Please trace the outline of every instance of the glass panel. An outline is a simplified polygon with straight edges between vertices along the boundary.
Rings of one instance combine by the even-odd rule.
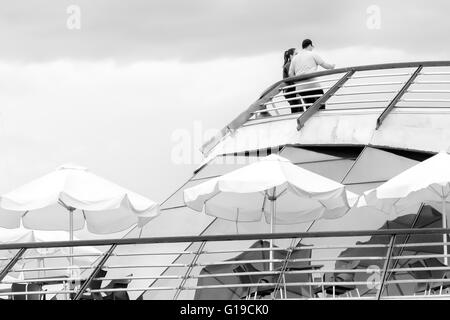
[[[378,147],[375,149],[382,150],[383,150],[396,155],[414,160],[421,162],[426,160],[430,158],[435,155],[435,153],[418,151],[408,150],[397,149],[385,147]]]
[[[392,153],[373,148],[366,147],[347,176],[344,181],[345,184],[350,184],[368,182],[386,181],[418,163],[419,162],[411,159],[396,155]]]
[[[138,266],[137,268],[116,268],[108,269],[108,277],[123,277],[132,273],[134,277],[152,277],[161,275],[168,268],[164,266],[170,264],[178,258],[178,254],[161,254],[164,253],[175,253],[185,250],[192,243],[162,243],[160,244],[147,244],[120,246],[115,250],[115,255],[108,260],[108,266],[125,266],[129,265]],[[173,209],[164,211],[144,227],[142,231],[137,228],[128,234],[126,238],[151,237],[180,236],[199,236],[208,226],[213,220],[213,218],[185,207],[183,208]],[[127,288],[144,288],[150,286],[154,281],[154,279],[138,279],[132,281]],[[136,299],[143,291],[129,291],[130,299]],[[130,254],[133,253],[152,253],[152,255],[129,256],[120,256],[120,254]],[[186,272],[186,268],[178,267],[177,273]]]
[[[285,148],[281,151],[280,155],[290,160],[294,163],[302,163],[323,161],[343,159],[356,159],[362,151],[363,147],[355,146],[357,147],[296,147],[290,146]]]
[[[363,146],[303,146],[302,148],[306,150],[312,151],[338,157],[344,159],[351,159],[355,160],[357,158],[364,148]]]
[[[310,231],[315,232],[349,231],[366,230],[376,230],[382,226],[387,220],[387,216],[370,207],[366,207],[364,208],[352,209],[344,216],[335,220],[319,220],[315,222]],[[313,238],[305,240],[305,244],[312,245],[338,245],[344,248],[322,249],[314,250],[312,256],[317,259],[324,258],[330,258],[333,260],[325,261],[323,264],[329,269],[333,269],[335,262],[333,259],[338,256],[341,252],[345,250],[345,246],[353,245],[358,241],[367,241],[371,238],[368,236],[361,237],[327,238]]]
[[[279,155],[287,159],[288,159],[294,163],[302,163],[320,161],[332,160],[341,159],[341,157],[320,153],[296,147],[285,147]]]
[[[209,179],[198,179],[200,180],[190,181],[188,182],[184,185],[171,196],[161,207],[161,209],[175,208],[176,207],[184,206],[183,192],[184,190],[199,184],[208,180]]]
[[[207,251],[236,250],[236,252],[226,252],[205,254],[200,256],[197,262],[207,266],[193,268],[190,275],[195,276],[210,272],[208,264],[212,262],[217,262],[232,259],[239,255],[243,249],[249,248],[257,242],[255,239],[248,241],[208,242],[203,249]],[[271,227],[263,221],[252,223],[238,223],[217,219],[203,232],[203,235],[238,234],[249,234],[268,233]],[[200,291],[196,294],[196,290],[186,290],[181,292],[179,299],[205,299],[204,293],[214,294],[216,298],[223,298],[223,294],[231,294],[230,299],[238,298],[239,294],[235,295],[232,291],[239,291],[243,289],[235,289],[229,290],[220,289],[216,290],[204,290]],[[287,232],[306,232],[312,223],[304,223],[306,224],[288,225],[284,225],[276,226],[276,232],[282,233]],[[144,294],[144,299],[172,299],[175,291],[149,291]],[[224,279],[219,279],[211,278],[200,280],[193,278],[186,282],[186,286],[207,285],[212,285],[217,284],[217,281],[227,281]],[[152,285],[158,287],[175,286],[179,285],[181,280],[175,279],[163,280],[159,280]],[[166,270],[163,275],[182,275],[186,270],[174,267]],[[190,263],[194,257],[187,255],[180,255],[175,263]],[[290,243],[290,239],[285,240],[274,240],[274,245],[280,247],[286,248]],[[199,245],[197,242],[189,246],[189,251],[196,251]],[[226,268],[224,270],[214,271],[214,273],[221,273],[234,272],[230,269]],[[238,283],[238,279],[231,279],[231,284]]]
[[[303,168],[311,171],[338,182],[341,182],[355,161],[351,160],[337,160],[335,161],[328,161],[324,162],[310,163],[300,164],[299,166]]]
[[[253,163],[260,158],[255,157],[231,156],[219,156],[213,160],[199,171],[192,180],[195,180],[209,178],[219,176],[235,170],[240,168],[246,165]]]

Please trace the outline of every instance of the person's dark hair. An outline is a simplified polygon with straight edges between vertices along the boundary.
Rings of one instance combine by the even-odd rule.
[[[302,45],[302,49],[304,49],[310,46],[311,44],[312,46],[312,41],[309,39],[305,39],[304,41],[303,39]]]
[[[295,48],[291,48],[287,50],[284,53],[284,62],[283,66],[289,61],[290,57],[290,56],[294,54],[296,49]]]

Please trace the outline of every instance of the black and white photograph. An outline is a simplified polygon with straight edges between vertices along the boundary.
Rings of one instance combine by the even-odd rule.
[[[121,0],[0,0],[0,269],[0,303],[27,300],[118,305],[124,301],[163,301],[169,319],[276,318],[281,302],[299,311],[299,303],[338,301],[343,304],[361,300],[396,301],[450,300],[450,41],[450,1],[440,0]]]

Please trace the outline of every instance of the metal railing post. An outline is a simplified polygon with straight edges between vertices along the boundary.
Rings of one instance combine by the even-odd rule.
[[[82,296],[83,294],[89,286],[94,278],[96,277],[98,273],[110,257],[117,246],[116,244],[113,244],[110,248],[105,254],[89,277],[88,278],[82,285],[78,291],[73,299],[74,300],[79,300]]]
[[[385,118],[389,115],[392,110],[404,95],[420,73],[423,67],[424,66],[420,65],[419,66],[416,70],[411,76],[401,89],[385,109],[382,113],[377,120],[376,129],[378,130],[379,128],[382,124]]]
[[[319,99],[315,101],[313,105],[308,108],[297,120],[297,130],[300,131],[308,120],[318,111],[321,105],[326,103],[346,82],[350,79],[355,72],[355,70],[350,70],[337,82],[326,92]]]
[[[387,276],[387,270],[388,270],[391,259],[392,254],[394,245],[395,244],[396,234],[392,234],[391,237],[388,250],[386,257],[385,263],[383,269],[383,273],[382,278],[380,283],[380,287],[377,294],[377,300],[380,300],[383,292],[384,290],[385,283]]]
[[[191,274],[192,270],[197,262],[199,257],[203,250],[206,243],[206,241],[203,241],[199,247],[199,248],[195,254],[193,259],[186,272],[179,286],[178,287],[173,299],[173,300],[177,300],[183,288],[186,283],[188,278],[190,277],[190,272]]]
[[[284,278],[286,269],[287,269],[288,264],[293,252],[295,249],[295,239],[293,239],[287,253],[285,258],[281,269],[278,278],[274,291],[273,297],[272,297],[274,300],[277,293],[277,292],[280,288],[281,282]]]
[[[261,106],[265,103],[272,99],[275,95],[279,93],[280,89],[284,86],[285,82],[283,81],[274,85],[268,90],[256,101],[246,110],[237,117],[223,129],[221,131],[218,135],[213,137],[202,146],[200,150],[205,157],[231,132],[233,132],[236,130],[249,120],[252,115],[254,111],[261,110]]]
[[[413,229],[414,229],[418,221],[424,207],[424,204],[422,203],[414,218],[413,222],[410,228]],[[403,240],[403,245],[407,244],[411,236],[410,235],[406,235],[404,242]],[[402,246],[399,251],[398,256],[401,256],[403,253],[406,247]],[[394,263],[392,269],[394,269],[398,266],[399,262],[399,259],[397,259]],[[388,281],[392,275],[393,271],[389,271],[389,273],[386,279]]]
[[[0,283],[9,272],[12,268],[22,256],[25,253],[26,249],[27,248],[21,248],[11,260],[3,269],[0,274]]]

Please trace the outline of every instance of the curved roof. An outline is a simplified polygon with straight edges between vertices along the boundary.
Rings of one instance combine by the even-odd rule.
[[[435,62],[417,62],[363,66],[339,69],[300,76],[278,81],[264,92],[259,99],[227,126],[215,137],[206,143],[202,148],[206,163],[218,155],[280,147],[286,145],[364,145],[435,153],[450,148],[450,61],[437,61]],[[304,98],[311,95],[311,87],[322,90],[323,94],[315,95],[317,101],[313,104],[306,103]],[[295,113],[291,112],[293,100],[300,101],[296,106],[302,110]],[[325,105],[325,109],[320,109],[321,105]],[[287,96],[286,89],[291,91]]]

